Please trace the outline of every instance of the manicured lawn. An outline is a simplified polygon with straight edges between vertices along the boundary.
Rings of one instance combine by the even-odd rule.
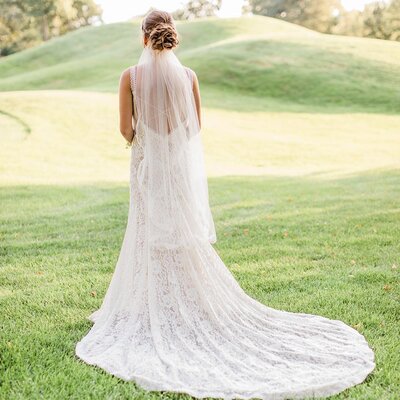
[[[400,195],[400,172],[382,174],[374,173],[333,180],[314,180],[310,178],[236,177],[210,179],[210,197],[217,228],[218,241],[215,246],[222,259],[246,292],[263,303],[278,309],[317,314],[345,321],[364,334],[376,354],[377,368],[365,383],[334,397],[338,399],[395,399],[400,390],[397,367],[400,362],[398,335],[399,303],[400,231],[400,212],[397,200]],[[126,383],[80,361],[74,356],[74,345],[87,331],[92,323],[85,318],[100,305],[116,262],[125,228],[128,204],[128,186],[119,184],[98,184],[85,186],[27,186],[3,187],[1,191],[1,233],[2,251],[0,305],[2,310],[1,341],[1,398],[8,399],[76,399],[103,398],[112,399],[153,398],[131,383]]]

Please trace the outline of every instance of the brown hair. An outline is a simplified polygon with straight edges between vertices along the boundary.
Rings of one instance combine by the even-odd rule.
[[[157,10],[153,10],[146,15],[142,23],[142,30],[144,34],[151,42],[151,47],[155,50],[171,49],[176,47],[179,43],[178,35],[173,18],[168,12]]]

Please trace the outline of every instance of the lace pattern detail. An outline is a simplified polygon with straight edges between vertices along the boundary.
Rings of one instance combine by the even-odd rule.
[[[127,225],[119,257],[108,288],[100,308],[88,317],[94,323],[89,332],[76,344],[75,354],[88,364],[99,366],[110,373],[127,381],[133,380],[145,389],[187,393],[198,398],[206,397],[277,400],[331,395],[362,382],[375,367],[374,354],[363,335],[343,322],[311,314],[289,312],[268,307],[245,293],[210,243],[216,240],[214,236],[204,241],[205,234],[196,230],[199,226],[197,217],[206,221],[208,216],[196,216],[195,200],[189,196],[196,181],[196,174],[188,181],[183,168],[197,162],[178,145],[187,133],[179,129],[166,139],[167,164],[159,147],[161,136],[144,125],[139,115],[136,145],[131,148],[130,177],[130,200]],[[134,69],[131,67],[131,85],[133,95],[138,90]],[[166,171],[172,171],[167,176],[171,191],[163,191]],[[149,185],[155,197],[149,199]],[[155,150],[149,153],[149,145]]]
[[[186,68],[186,72],[190,80],[192,86],[193,86],[194,78],[194,73],[190,68],[186,67],[184,68]]]
[[[146,255],[146,206],[137,177],[138,168],[143,158],[143,147],[132,147],[130,198],[128,223],[117,265],[101,308],[88,317],[94,324],[90,332],[76,345],[76,355],[89,364],[96,365],[125,380],[133,380],[145,389],[184,392],[196,397],[283,399],[332,395],[361,382],[374,368],[374,354],[361,334],[341,321],[310,314],[294,313],[269,308],[246,294],[209,243],[199,242],[192,248],[165,249],[154,247]]]
[[[131,90],[134,97],[135,97],[136,85],[136,66],[131,66],[129,70],[130,70],[130,80]]]

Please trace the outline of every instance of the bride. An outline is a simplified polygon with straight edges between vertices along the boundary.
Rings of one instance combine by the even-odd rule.
[[[196,74],[180,63],[173,51],[178,44],[176,27],[170,14],[157,10],[149,13],[142,22],[144,48],[138,64],[123,72],[120,83],[120,111],[121,133],[132,146],[130,170],[130,204],[126,230],[117,264],[101,307],[88,317],[94,324],[88,333],[76,346],[76,355],[88,364],[95,365],[124,380],[132,380],[146,390],[181,392],[197,397],[280,399],[329,396],[362,382],[375,367],[374,354],[363,336],[344,322],[311,314],[287,312],[270,308],[246,294],[220,258],[212,245],[217,240],[209,203],[200,130],[201,126],[200,94]]]

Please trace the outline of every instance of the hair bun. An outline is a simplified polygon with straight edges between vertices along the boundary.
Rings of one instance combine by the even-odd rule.
[[[171,49],[176,47],[179,43],[177,32],[175,28],[172,24],[163,22],[157,24],[151,31],[149,37],[151,43],[151,47],[155,50]]]

